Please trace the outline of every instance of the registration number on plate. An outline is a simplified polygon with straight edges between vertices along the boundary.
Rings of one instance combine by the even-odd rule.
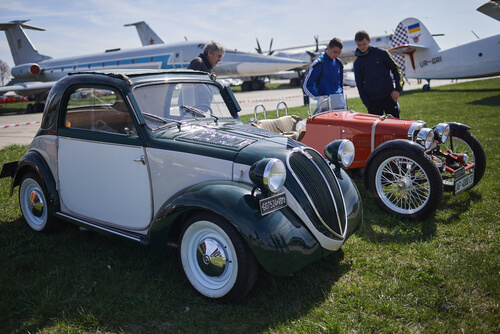
[[[259,201],[260,207],[260,211],[262,215],[265,215],[278,210],[287,206],[287,202],[285,193],[281,193],[261,200]]]
[[[455,180],[454,185],[454,194],[456,195],[463,191],[468,189],[471,188],[474,182],[474,172],[470,172],[461,178],[457,180]]]

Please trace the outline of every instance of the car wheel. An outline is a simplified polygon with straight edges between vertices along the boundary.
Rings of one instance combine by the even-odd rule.
[[[468,163],[474,163],[474,181],[473,186],[479,183],[485,173],[486,165],[486,154],[479,140],[471,133],[467,131],[463,131],[453,130],[452,133],[445,144],[441,144],[440,148],[442,152],[450,151],[457,154],[467,154],[469,158]],[[444,172],[443,177],[444,191],[454,191],[454,179],[450,173]],[[465,172],[470,174],[470,171]]]
[[[39,232],[47,232],[53,230],[55,226],[55,223],[48,214],[48,210],[46,196],[39,178],[35,173],[27,173],[21,180],[19,192],[19,201],[21,210],[24,217],[30,228]]]
[[[257,275],[258,268],[256,259],[240,235],[229,223],[219,216],[209,213],[204,214],[197,214],[187,221],[180,234],[179,253],[180,261],[184,272],[188,280],[195,290],[204,296],[223,302],[233,302],[245,296],[253,286]]]
[[[423,219],[434,213],[441,201],[443,192],[442,180],[439,171],[434,163],[424,152],[420,152],[413,154],[403,149],[394,148],[382,151],[373,159],[368,176],[368,183],[370,192],[376,203],[381,209],[388,213],[398,215],[405,218],[418,219]]]

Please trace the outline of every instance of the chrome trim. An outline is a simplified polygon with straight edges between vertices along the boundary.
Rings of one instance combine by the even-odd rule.
[[[284,104],[285,108],[285,115],[288,116],[288,107],[285,101],[280,101],[277,105],[277,118],[280,118],[279,108],[281,104]]]
[[[415,136],[416,131],[417,133],[423,128],[427,126],[425,122],[421,120],[416,120],[418,121],[413,122],[410,127],[407,134],[407,139],[413,141],[417,140],[416,139],[416,134]]]
[[[432,129],[428,128],[424,128],[419,131],[419,132],[416,139],[416,142],[421,145],[426,149],[429,149],[434,140],[434,132]]]
[[[69,219],[77,223],[78,225],[86,227],[91,227],[100,231],[106,232],[111,234],[116,235],[135,241],[146,244],[144,237],[132,235],[132,233],[127,233],[114,228],[105,226],[98,224],[89,222],[66,214],[61,212],[57,212],[56,215],[64,218]]]
[[[371,130],[371,152],[373,152],[375,147],[375,141],[376,127],[381,120],[382,122],[383,118],[381,117],[375,121],[372,125]]]
[[[196,254],[198,266],[205,275],[212,277],[219,277],[226,271],[227,258],[224,250],[224,246],[215,239],[213,238],[207,238],[202,240],[198,246]]]
[[[440,123],[435,126],[434,135],[435,133],[435,139],[439,141],[441,143],[445,143],[447,140],[449,136],[450,132],[450,127],[448,123]]]
[[[319,220],[324,227],[335,236],[341,239],[345,239],[346,230],[343,230],[339,214],[339,210],[333,194],[333,192],[326,178],[319,167],[314,161],[312,157],[300,147],[294,147],[291,151],[287,158],[287,165],[288,169],[299,185],[303,192],[306,196],[314,211]],[[324,184],[327,186],[331,198],[333,202],[339,226],[339,230],[342,235],[340,235],[334,231],[328,226],[319,213],[314,203],[309,194],[300,180],[293,170],[290,164],[289,159],[292,154],[302,154],[308,158],[322,176]],[[342,192],[339,193],[342,199],[342,203],[345,208],[345,200]],[[339,189],[341,189],[340,185],[337,179],[334,174],[335,183],[336,182]],[[316,152],[320,155],[317,151],[311,148],[307,148]],[[345,225],[347,228],[347,214],[346,219]]]
[[[287,204],[295,213],[302,220],[309,230],[318,241],[322,247],[328,250],[335,251],[339,249],[345,241],[344,238],[340,239],[334,239],[326,237],[325,235],[319,232],[303,209],[301,205],[289,191],[286,188],[285,191],[287,198]]]
[[[253,121],[257,122],[258,120],[257,114],[257,110],[259,106],[262,107],[262,108],[264,112],[264,119],[267,119],[267,112],[265,106],[261,103],[257,104],[254,108],[254,119]]]

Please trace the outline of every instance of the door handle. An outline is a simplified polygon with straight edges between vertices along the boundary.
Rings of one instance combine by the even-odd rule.
[[[141,158],[137,159],[132,160],[134,161],[137,162],[141,162],[144,166],[146,163],[144,155],[141,155]]]

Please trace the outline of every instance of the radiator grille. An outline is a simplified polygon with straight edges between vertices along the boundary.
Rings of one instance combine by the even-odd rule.
[[[314,150],[310,149],[295,148],[289,156],[288,163],[293,175],[305,193],[315,213],[314,219],[318,228],[322,233],[326,234],[324,228],[338,238],[343,238],[347,221],[346,220],[346,212],[342,193],[337,179],[325,160],[319,153]]]

